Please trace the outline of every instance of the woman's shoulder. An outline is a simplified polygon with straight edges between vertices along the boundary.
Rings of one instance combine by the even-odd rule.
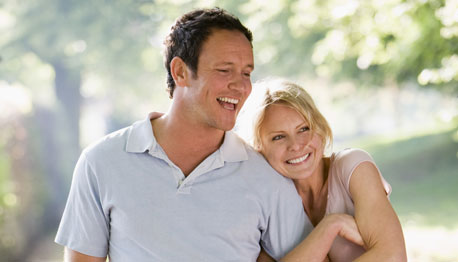
[[[356,148],[347,148],[333,154],[333,161],[336,165],[338,163],[342,164],[352,162],[369,161],[373,161],[373,159],[370,154],[366,151],[362,149]]]
[[[383,177],[379,169],[371,155],[363,149],[353,148],[348,148],[335,153],[331,157],[332,161],[331,166],[331,172],[335,179],[339,179],[348,191],[351,177],[354,171],[361,163],[366,162],[370,162],[376,167],[377,171],[380,176],[382,180],[383,185],[388,195],[391,191],[391,186],[386,181]]]
[[[333,153],[331,157],[331,175],[341,180],[344,185],[348,187],[349,180],[353,172],[360,163],[368,161],[375,164],[373,159],[368,152],[362,149],[356,148],[346,148],[346,149]]]

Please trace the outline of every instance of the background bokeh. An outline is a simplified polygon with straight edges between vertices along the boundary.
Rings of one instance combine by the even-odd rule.
[[[1,0],[0,5],[0,261],[62,261],[62,248],[53,242],[69,189],[73,168],[82,149],[106,134],[145,117],[149,111],[166,111],[170,101],[165,90],[165,71],[162,64],[162,42],[175,18],[195,7],[220,6],[235,14],[253,31],[256,68],[252,77],[253,81],[269,77],[284,77],[298,82],[310,92],[321,110],[328,119],[335,133],[334,150],[350,147],[362,147],[373,155],[383,174],[393,188],[391,200],[402,222],[410,261],[458,261],[458,76],[458,2],[454,0],[281,0],[274,1],[248,0],[219,1],[215,0],[109,0],[90,1],[86,0]]]

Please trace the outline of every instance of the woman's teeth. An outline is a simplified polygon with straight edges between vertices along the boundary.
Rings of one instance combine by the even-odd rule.
[[[299,163],[305,160],[309,157],[310,153],[307,154],[299,158],[294,159],[286,161],[288,162],[286,163],[293,164]]]

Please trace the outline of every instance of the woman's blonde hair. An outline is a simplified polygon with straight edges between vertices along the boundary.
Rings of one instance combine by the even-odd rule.
[[[255,84],[254,89],[258,88],[258,85],[265,85],[261,88],[266,89],[260,105],[256,111],[253,120],[253,131],[252,144],[256,150],[261,150],[262,148],[260,133],[267,108],[273,104],[280,104],[288,106],[294,109],[303,116],[305,120],[309,123],[309,127],[312,132],[317,134],[321,137],[323,148],[332,146],[332,139],[333,141],[332,131],[327,121],[319,111],[310,95],[300,86],[292,82],[284,80],[270,80]]]

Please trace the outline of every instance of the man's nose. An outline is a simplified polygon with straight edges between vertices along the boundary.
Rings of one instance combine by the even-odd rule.
[[[244,79],[244,77],[242,73],[236,73],[231,80],[230,85],[229,83],[229,88],[242,92],[246,90],[251,84],[250,80]]]

